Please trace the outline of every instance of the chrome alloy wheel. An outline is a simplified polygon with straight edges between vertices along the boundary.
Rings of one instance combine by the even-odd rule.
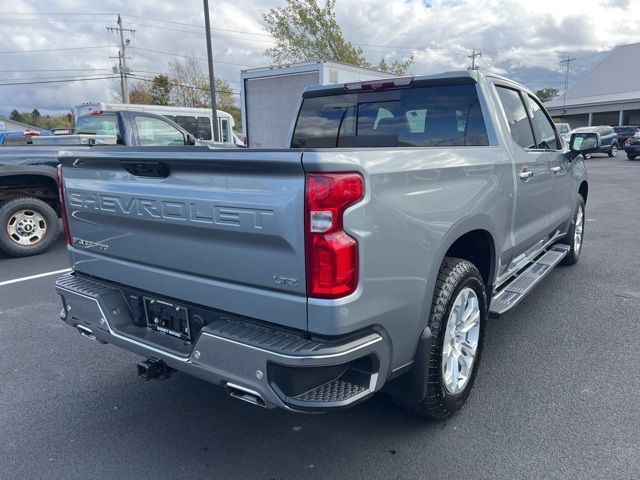
[[[577,210],[575,222],[574,237],[573,241],[575,242],[573,246],[574,252],[579,253],[582,243],[583,237],[584,217],[584,213],[583,208],[580,204]]]
[[[473,289],[466,287],[460,291],[455,300],[448,319],[444,336],[441,371],[443,382],[447,391],[452,394],[460,393],[466,386],[471,376],[477,351],[479,338],[481,317],[478,297]]]
[[[7,226],[7,231],[12,241],[20,245],[33,245],[41,241],[45,236],[47,229],[46,221],[40,214],[32,210],[19,210],[10,217]]]

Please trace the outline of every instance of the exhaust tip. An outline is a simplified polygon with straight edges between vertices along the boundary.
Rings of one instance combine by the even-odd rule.
[[[226,383],[225,389],[228,395],[232,397],[260,407],[266,408],[266,405],[264,401],[258,393],[249,389],[230,383]]]

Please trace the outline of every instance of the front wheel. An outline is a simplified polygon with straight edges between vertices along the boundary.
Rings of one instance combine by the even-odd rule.
[[[426,384],[426,397],[417,403],[408,405],[400,399],[399,403],[424,417],[443,419],[450,417],[464,405],[472,390],[478,369],[483,348],[484,326],[487,314],[487,309],[484,283],[478,269],[469,261],[457,258],[445,257],[438,275],[428,325],[433,336],[433,341],[428,359],[427,375],[423,380]]]
[[[583,158],[586,159],[590,159],[592,155],[591,153],[585,153],[587,154],[582,154]]]
[[[578,197],[571,224],[568,232],[562,243],[566,244],[570,246],[570,252],[562,259],[562,264],[567,265],[572,265],[578,262],[582,248],[584,239],[585,209],[585,203],[582,196],[578,194]]]
[[[613,144],[611,147],[610,151],[608,153],[609,157],[615,157],[617,154],[618,148],[616,144]]]
[[[27,197],[22,197],[5,202],[0,209],[0,249],[9,255],[15,257],[21,257],[39,254],[47,250],[54,242],[58,233],[58,217],[53,208],[41,200]]]
[[[636,155],[627,154],[628,161],[629,160],[634,160],[636,159]]]

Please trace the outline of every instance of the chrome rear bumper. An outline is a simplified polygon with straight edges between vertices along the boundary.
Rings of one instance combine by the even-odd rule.
[[[225,387],[229,393],[244,392],[259,399],[266,406],[302,411],[326,410],[351,405],[368,397],[383,386],[389,371],[389,347],[383,336],[375,332],[368,332],[353,336],[320,340],[312,338],[302,332],[285,329],[213,311],[187,353],[159,344],[156,340],[167,340],[167,335],[135,324],[130,307],[122,291],[116,286],[70,273],[59,278],[55,285],[57,293],[62,297],[63,307],[61,318],[84,335],[99,342],[110,343],[143,356],[162,360],[167,366]]]

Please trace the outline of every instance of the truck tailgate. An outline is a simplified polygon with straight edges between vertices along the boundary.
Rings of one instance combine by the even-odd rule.
[[[289,151],[213,150],[151,148],[127,149],[93,149],[86,153],[63,152],[60,157],[63,168],[64,188],[72,245],[70,249],[73,268],[79,272],[164,296],[300,329],[307,329],[304,242],[304,174],[299,153]]]

